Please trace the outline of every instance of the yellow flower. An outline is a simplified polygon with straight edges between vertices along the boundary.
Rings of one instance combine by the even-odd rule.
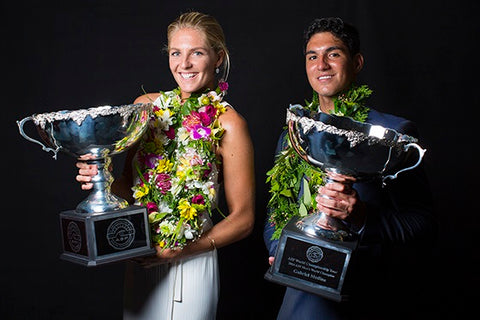
[[[185,167],[181,165],[180,164],[177,168],[176,175],[179,179],[181,179],[185,178],[186,174],[185,169],[184,171]]]
[[[181,164],[181,166],[189,166],[190,164],[189,159],[185,158],[186,157],[181,157],[179,160],[179,161]]]
[[[212,133],[211,135],[215,141],[221,139],[224,133],[224,129],[221,125],[218,119],[216,119],[213,124],[212,127]]]
[[[174,115],[174,111],[168,108],[164,109],[159,109],[154,112],[154,113],[157,117],[162,119],[163,120],[167,120]]]
[[[135,188],[134,189],[133,197],[136,199],[139,199],[145,196],[149,193],[149,189],[148,185],[142,185]]]
[[[186,199],[182,199],[179,201],[178,208],[180,211],[180,216],[185,219],[188,220],[192,220],[197,214],[197,210],[193,207],[190,204]]]
[[[173,165],[173,163],[167,159],[162,159],[160,160],[159,160],[158,164],[155,170],[156,173],[164,173],[168,172],[172,169]]]
[[[225,104],[221,102],[216,101],[214,104],[215,108],[218,110],[219,114],[221,114],[225,112],[226,110]]]
[[[158,243],[161,248],[165,247],[166,243],[164,240],[162,240]]]
[[[179,160],[180,164],[177,167],[176,176],[181,179],[183,179],[192,175],[192,168],[190,165],[190,164],[187,159],[183,158]]]
[[[206,95],[202,95],[199,99],[201,105],[208,105],[210,102],[210,100],[208,96]]]
[[[209,188],[209,196],[211,199],[215,198],[216,194],[216,192],[215,188]]]

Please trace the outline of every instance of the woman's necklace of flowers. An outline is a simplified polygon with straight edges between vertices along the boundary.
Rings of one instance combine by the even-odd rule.
[[[325,173],[320,169],[304,161],[295,151],[286,135],[286,146],[277,156],[273,168],[267,172],[267,178],[266,182],[271,184],[269,192],[271,197],[268,203],[269,213],[269,222],[273,224],[275,229],[271,239],[278,239],[286,223],[294,216],[306,216],[307,214],[316,210],[316,196],[319,186],[323,185]],[[372,92],[366,85],[358,86],[352,85],[349,89],[339,94],[334,100],[334,109],[331,113],[335,115],[349,117],[357,121],[363,122],[367,119],[369,108],[364,106],[364,100],[370,96]],[[312,101],[303,107],[313,113],[319,112],[319,103],[318,94],[314,92]],[[299,199],[299,193],[302,188],[303,196]]]
[[[153,113],[148,130],[141,142],[136,158],[135,165],[139,178],[138,183],[132,187],[134,197],[137,203],[147,208],[153,243],[163,248],[177,249],[182,248],[190,241],[194,241],[202,235],[205,212],[211,215],[212,205],[216,203],[217,166],[219,164],[215,151],[224,132],[218,118],[226,109],[227,104],[223,99],[229,84],[221,81],[216,89],[199,94],[192,94],[188,99],[181,101],[179,88],[166,92],[160,92],[159,98],[154,102]]]

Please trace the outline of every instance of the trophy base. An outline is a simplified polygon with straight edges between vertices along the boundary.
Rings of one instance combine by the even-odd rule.
[[[343,241],[339,241],[318,237],[314,237],[303,232],[295,225],[299,218],[294,216],[283,229],[277,248],[273,265],[269,268],[264,277],[267,280],[282,285],[291,287],[312,293],[337,302],[348,300],[348,292],[345,292],[344,283],[347,273],[348,266],[351,259],[352,255],[358,244],[358,240],[354,239]]]
[[[130,206],[124,209],[100,213],[93,213],[81,214],[73,210],[65,211],[60,213],[60,222],[62,233],[63,252],[60,256],[61,259],[87,266],[95,266],[120,261],[131,258],[136,257],[155,254],[156,250],[152,247],[151,243],[148,218],[146,208],[139,206]]]

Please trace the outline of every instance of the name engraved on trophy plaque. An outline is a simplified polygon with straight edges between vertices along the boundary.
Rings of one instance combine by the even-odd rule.
[[[346,253],[314,245],[312,243],[293,238],[287,238],[279,270],[279,272],[297,278],[309,281],[327,287],[334,289],[338,288],[339,283],[347,255]]]

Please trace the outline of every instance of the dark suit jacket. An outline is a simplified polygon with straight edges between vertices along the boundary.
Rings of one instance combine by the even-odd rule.
[[[408,299],[409,305],[395,307],[406,303],[405,295],[414,296],[418,293],[423,270],[421,264],[437,237],[437,223],[433,213],[431,193],[423,167],[421,165],[415,169],[400,173],[396,180],[386,180],[386,186],[382,188],[380,180],[353,184],[361,200],[366,203],[368,209],[366,224],[361,234],[361,238],[355,260],[350,263],[348,284],[352,293],[350,302],[339,303],[327,300],[319,296],[287,287],[278,318],[291,320],[298,319],[389,319],[402,313],[403,307],[411,310],[413,302]],[[371,110],[366,122],[395,130],[418,138],[417,129],[413,122],[399,117]],[[278,240],[270,240],[274,228],[267,220],[265,224],[264,239],[270,256],[274,256]],[[284,137],[287,132],[283,132],[277,146],[277,154],[284,146]],[[396,309],[392,314],[391,306]]]

